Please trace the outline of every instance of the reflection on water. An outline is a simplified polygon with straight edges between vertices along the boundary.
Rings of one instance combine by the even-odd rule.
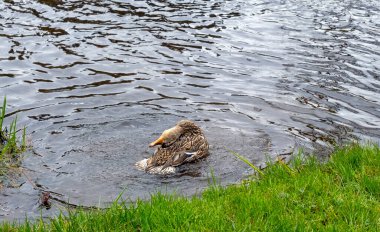
[[[175,191],[186,195],[200,192],[207,184],[212,169],[222,184],[234,183],[249,173],[249,169],[227,152],[226,148],[235,150],[259,165],[268,157],[273,158],[300,146],[312,149],[322,149],[354,137],[379,141],[380,135],[379,93],[380,89],[380,4],[376,1],[304,1],[298,0],[272,1],[266,0],[236,1],[113,1],[7,0],[0,3],[0,97],[7,94],[11,114],[18,114],[21,125],[27,125],[34,150],[27,153],[23,163],[25,174],[14,184],[6,182],[8,186],[19,186],[1,190],[0,219],[31,217],[40,215],[38,204],[40,190],[35,190],[25,175],[42,189],[52,192],[53,197],[70,203],[90,206],[103,205],[112,200],[123,190],[126,199],[146,198],[154,191]],[[135,170],[132,164],[153,153],[147,146],[152,139],[184,117],[195,120],[205,131],[211,145],[211,156],[202,162],[182,167],[179,173],[171,176],[154,176]],[[41,212],[46,216],[54,214],[59,206],[56,200],[51,210]]]

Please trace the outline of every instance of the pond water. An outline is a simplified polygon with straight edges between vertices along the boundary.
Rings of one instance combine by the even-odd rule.
[[[0,193],[0,221],[54,215],[67,204],[104,207],[123,191],[123,198],[128,200],[147,199],[154,191],[175,192],[184,195],[198,194],[209,185],[212,173],[222,185],[236,183],[251,173],[250,169],[230,153],[228,149],[238,152],[257,165],[302,147],[323,156],[335,145],[351,139],[380,141],[380,2],[376,0],[325,0],[258,0],[164,1],[160,0],[118,1],[5,0],[0,2],[0,98],[6,95],[8,102],[8,122],[17,114],[20,126],[27,125],[27,137],[33,148],[26,153],[22,163],[23,171],[11,180],[3,181],[4,186]],[[136,170],[133,163],[151,155],[154,151],[147,145],[165,130],[184,118],[193,120],[203,128],[211,146],[211,156],[200,162],[181,167],[177,174],[165,176],[152,175]],[[53,207],[49,210],[38,208],[41,190],[51,191]]]

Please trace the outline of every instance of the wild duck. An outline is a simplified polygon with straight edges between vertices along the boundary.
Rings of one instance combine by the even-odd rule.
[[[175,167],[185,163],[191,162],[206,157],[209,153],[208,151],[209,147],[208,143],[200,127],[199,127],[193,122],[189,120],[181,120],[173,127],[164,131],[160,137],[149,145],[151,147],[158,146],[153,155],[147,159],[145,165],[137,164],[136,165],[141,167],[145,166],[145,171],[149,171],[154,168],[158,167],[162,170]]]

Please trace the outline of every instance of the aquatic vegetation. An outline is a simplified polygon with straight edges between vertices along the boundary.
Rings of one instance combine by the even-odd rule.
[[[224,187],[213,185],[199,197],[186,198],[181,196],[171,195],[154,194],[149,202],[141,201],[133,203],[122,201],[119,197],[108,209],[87,211],[83,210],[70,211],[48,221],[40,220],[33,222],[27,220],[21,224],[11,223],[3,223],[0,227],[2,231],[139,231],[376,231],[380,229],[380,149],[378,145],[369,144],[365,145],[352,144],[336,150],[327,163],[322,163],[314,158],[296,158],[288,165],[278,162],[271,164],[259,175],[254,176],[255,180],[247,181],[241,184]]]
[[[25,150],[26,146],[26,136],[25,131],[26,133],[25,127],[21,130],[17,130],[17,115],[11,122],[8,130],[8,127],[4,126],[4,121],[6,114],[5,115],[6,109],[6,97],[4,97],[4,101],[0,110],[0,176],[5,175],[10,168],[19,166],[20,153]],[[17,137],[17,132],[22,131],[22,139],[20,143]]]

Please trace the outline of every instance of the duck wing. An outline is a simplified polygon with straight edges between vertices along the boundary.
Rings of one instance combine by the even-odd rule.
[[[193,156],[197,154],[197,152],[187,152],[183,151],[185,152],[178,152],[176,153],[169,159],[167,161],[163,166],[161,170],[163,170],[168,167],[171,166],[175,167],[180,165],[192,158]]]

